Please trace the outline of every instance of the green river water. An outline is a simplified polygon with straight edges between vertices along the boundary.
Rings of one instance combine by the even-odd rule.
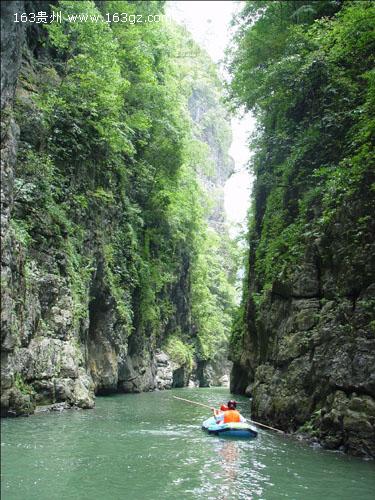
[[[324,500],[335,499],[362,500],[375,498],[375,467],[374,463],[315,448],[289,437],[284,437],[270,431],[260,431],[258,437],[252,441],[229,440],[205,434],[200,428],[202,422],[210,413],[203,408],[189,405],[173,399],[172,394],[215,406],[228,399],[230,395],[227,389],[180,389],[152,393],[99,397],[94,410],[43,413],[27,418],[2,420],[2,437],[1,486],[2,500],[101,499],[158,500],[201,499],[315,499]],[[241,402],[240,411],[249,417],[249,401],[245,398],[236,398]]]

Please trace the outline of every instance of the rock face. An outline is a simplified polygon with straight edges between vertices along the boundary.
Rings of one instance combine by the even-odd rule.
[[[51,2],[15,2],[1,2],[2,44],[1,102],[2,112],[1,135],[2,160],[1,167],[2,268],[1,365],[1,416],[31,415],[37,407],[59,409],[67,407],[93,408],[96,394],[157,390],[186,386],[192,376],[191,367],[176,365],[160,350],[163,339],[178,329],[190,335],[192,331],[190,289],[190,257],[182,252],[176,280],[160,293],[160,301],[166,300],[173,311],[158,332],[150,332],[144,322],[139,290],[120,290],[132,307],[131,312],[121,310],[108,267],[108,248],[104,233],[117,235],[120,217],[126,217],[110,208],[101,208],[93,204],[85,215],[79,204],[83,197],[77,196],[77,209],[66,218],[55,204],[52,216],[34,203],[39,191],[50,189],[51,179],[42,179],[40,165],[30,165],[35,170],[29,173],[30,162],[26,165],[27,154],[42,151],[47,132],[42,113],[35,98],[43,84],[59,86],[59,76],[51,64],[53,56],[45,47],[46,31],[39,26],[13,22],[15,12],[49,12]],[[26,220],[32,228],[34,241],[29,240],[23,225]],[[77,181],[73,166],[74,179],[61,184],[61,189],[69,189],[68,183]],[[74,225],[78,232],[73,238],[66,225]],[[226,175],[220,162],[221,182]],[[121,245],[130,254],[127,241]]]
[[[368,229],[367,240],[362,246],[357,248],[349,263],[349,250],[345,235],[351,221],[343,219],[341,224],[333,227],[330,234],[322,235],[307,246],[305,254],[288,281],[275,281],[265,300],[257,307],[251,295],[247,303],[247,326],[242,338],[238,343],[239,350],[232,352],[234,363],[230,388],[235,392],[245,392],[253,397],[252,413],[255,420],[269,422],[289,432],[301,432],[313,436],[329,449],[340,449],[359,456],[375,456],[375,401],[375,339],[374,334],[375,304],[374,263],[369,257],[375,250],[373,221]]]
[[[213,167],[201,173],[200,180],[204,188],[208,192],[213,203],[207,217],[208,225],[221,237],[228,238],[228,230],[225,224],[224,191],[225,184],[234,170],[234,160],[227,153],[231,144],[232,134],[229,125],[229,120],[224,109],[218,105],[219,99],[218,95],[213,99],[212,92],[201,82],[197,82],[194,88],[189,101],[189,111],[192,119],[196,125],[197,138],[208,145],[208,157]],[[228,385],[229,376],[232,364],[227,358],[228,342],[225,341],[214,358],[209,360],[198,358],[194,372],[195,379],[200,387]]]
[[[168,363],[167,370],[159,369],[152,350],[140,342],[127,342],[128,335],[119,319],[114,297],[110,294],[104,278],[102,254],[92,232],[85,246],[93,264],[85,291],[78,299],[67,272],[68,258],[67,253],[55,250],[53,243],[41,244],[31,252],[22,240],[22,229],[12,223],[13,219],[23,215],[19,206],[14,207],[15,172],[19,142],[30,149],[37,148],[44,131],[40,113],[32,98],[41,82],[36,56],[48,63],[49,54],[43,54],[41,39],[46,34],[35,26],[26,28],[26,23],[14,23],[14,14],[24,12],[26,7],[31,11],[49,11],[48,2],[15,2],[1,2],[2,66],[1,76],[2,106],[1,138],[2,142],[1,185],[2,250],[1,383],[1,416],[26,415],[32,413],[36,407],[64,403],[64,407],[75,406],[88,409],[94,407],[94,395],[116,391],[133,392],[171,387],[173,377]],[[14,107],[15,94],[17,98],[17,112],[22,118],[16,121]]]
[[[213,168],[211,167],[208,172],[201,173],[200,177],[203,184],[213,200],[215,201],[208,215],[208,221],[210,226],[217,231],[224,233],[226,229],[224,225],[225,220],[224,199],[224,187],[226,182],[234,170],[234,161],[227,153],[231,143],[232,135],[229,126],[229,120],[223,108],[218,106],[219,98],[213,99],[212,94],[212,89],[208,89],[201,83],[197,82],[189,101],[189,111],[192,118],[196,125],[197,137],[208,146],[208,156]]]
[[[289,431],[309,434],[327,447],[362,456],[375,456],[375,423],[373,414],[375,358],[375,238],[375,168],[369,123],[373,118],[373,84],[363,84],[363,77],[373,66],[367,41],[372,28],[369,20],[369,4],[323,3],[320,9],[312,10],[310,20],[300,19],[306,37],[296,42],[295,21],[300,12],[295,2],[281,2],[287,10],[284,28],[279,24],[278,5],[267,1],[267,8],[254,2],[251,17],[245,9],[239,24],[239,36],[228,66],[233,76],[232,92],[235,99],[252,111],[257,121],[257,130],[254,135],[252,165],[254,180],[248,238],[249,248],[243,302],[231,337],[231,356],[234,362],[231,385],[233,390],[253,394],[253,418]],[[273,31],[283,34],[283,42],[270,51],[266,42]],[[331,93],[339,79],[348,83],[340,88],[340,99],[333,104]],[[356,33],[349,46],[347,34],[355,22]]]

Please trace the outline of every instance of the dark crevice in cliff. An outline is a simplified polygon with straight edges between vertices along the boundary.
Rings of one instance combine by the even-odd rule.
[[[117,363],[117,354],[115,345],[113,341],[113,334],[115,319],[115,302],[104,282],[104,264],[101,256],[97,256],[97,267],[93,278],[89,296],[90,297],[89,304],[87,348],[88,356],[87,361],[91,376],[94,382],[96,394],[107,394],[117,390],[117,379],[114,374]]]
[[[356,303],[362,292],[362,290],[358,290],[354,289],[347,295],[347,298],[351,301],[352,307],[352,311],[354,312],[356,308]]]
[[[333,387],[337,390],[344,392],[348,397],[354,396],[366,396],[373,397],[374,395],[374,391],[372,390],[368,390],[365,388],[359,386],[351,385],[353,386],[348,385],[342,386],[344,385],[337,384]]]
[[[103,279],[104,275],[103,270],[103,262],[99,260],[90,291],[89,296],[90,296],[89,305],[89,337],[95,337],[99,327],[101,318],[103,317],[108,310],[110,310],[111,306],[106,299],[108,293],[104,290]]]

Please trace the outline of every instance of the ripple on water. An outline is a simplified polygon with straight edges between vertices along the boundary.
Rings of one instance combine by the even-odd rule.
[[[2,491],[6,500],[103,499],[161,500],[208,499],[259,499],[272,500],[280,498],[339,500],[373,500],[374,482],[374,464],[311,448],[302,443],[265,431],[260,431],[257,439],[248,441],[228,440],[208,435],[200,430],[201,423],[207,416],[204,410],[171,400],[170,392],[98,398],[95,410],[54,414],[41,414],[32,418],[5,421],[3,427],[2,458]],[[193,389],[189,390],[173,390],[172,393],[215,406],[228,399],[230,395],[223,389]]]

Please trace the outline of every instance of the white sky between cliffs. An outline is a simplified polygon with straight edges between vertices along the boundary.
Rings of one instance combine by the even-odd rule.
[[[188,1],[177,0],[167,2],[166,15],[178,23],[184,25],[191,34],[196,42],[206,50],[216,64],[217,62],[221,69],[221,74],[225,75],[221,62],[224,58],[224,51],[230,42],[231,34],[230,22],[233,14],[240,10],[242,2],[232,1],[208,1],[204,0]],[[235,172],[227,181],[224,190],[224,203],[227,220],[230,226],[230,234],[233,238],[246,228],[246,216],[250,201],[252,178],[246,166],[251,155],[247,142],[247,138],[254,128],[255,123],[252,116],[248,114],[241,118],[232,118],[231,122],[233,138],[229,152],[235,163]]]

